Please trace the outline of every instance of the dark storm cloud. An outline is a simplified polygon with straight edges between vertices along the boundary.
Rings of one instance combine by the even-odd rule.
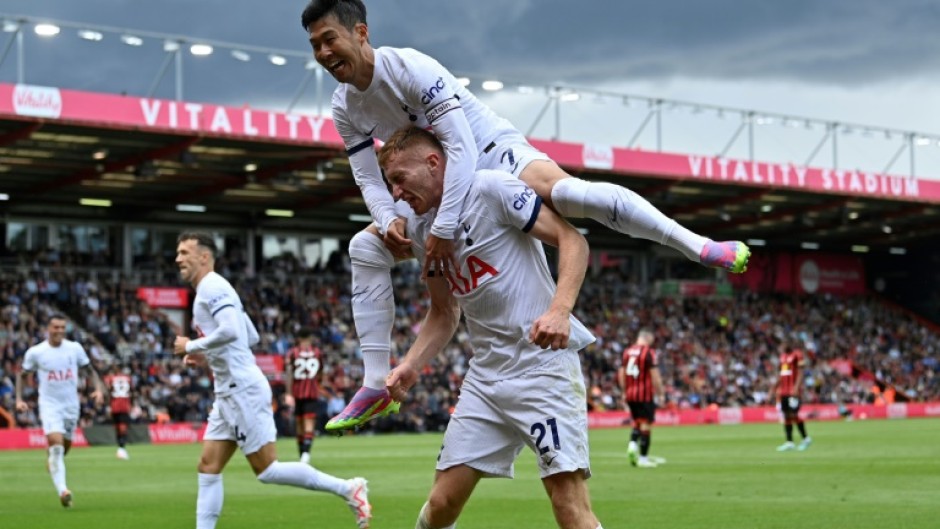
[[[795,80],[806,83],[854,85],[937,74],[940,63],[940,2],[925,0],[736,1],[496,0],[452,1],[443,0],[368,0],[373,44],[414,47],[431,54],[454,71],[532,83],[560,81],[579,84],[618,80],[660,79],[677,76],[686,78]],[[302,51],[310,50],[298,19],[306,1],[268,0],[80,0],[3,0],[0,12],[117,26]],[[158,45],[135,51],[119,44],[77,42],[73,35],[71,45],[30,40],[27,82],[103,91],[147,92],[164,57]],[[289,99],[305,73],[298,67],[275,70],[264,64],[242,65],[222,55],[186,61],[187,99]],[[0,80],[9,82],[13,75],[12,57],[0,67]],[[172,93],[172,76],[167,76],[156,95],[165,97]]]
[[[592,1],[535,0],[507,2],[483,1],[450,4],[425,0],[382,3],[379,11],[385,11],[385,4],[408,5],[410,12],[424,13],[423,23],[410,25],[402,12],[385,15],[395,23],[386,25],[382,19],[372,20],[373,31],[392,41],[431,49],[440,60],[470,72],[505,74],[524,79],[573,81],[674,76],[720,78],[774,78],[839,84],[885,80],[885,76],[937,73],[940,63],[940,3],[928,0],[889,2],[869,0],[833,1],[703,1]]]

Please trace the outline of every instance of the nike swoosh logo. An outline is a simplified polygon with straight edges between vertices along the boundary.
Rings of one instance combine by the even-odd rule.
[[[378,125],[375,125],[367,134],[368,136],[372,136],[372,135],[377,128]]]
[[[612,213],[610,215],[610,221],[612,224],[616,224],[618,219],[619,211],[619,199],[616,199],[612,209]]]

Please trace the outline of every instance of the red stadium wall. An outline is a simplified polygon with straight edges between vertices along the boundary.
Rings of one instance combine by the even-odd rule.
[[[195,425],[187,423],[180,423],[176,424],[154,424],[148,425],[149,443],[154,444],[164,444],[193,443],[201,441],[206,427],[205,423]],[[0,450],[39,448],[45,448],[48,444],[41,428],[29,428],[27,429],[14,429],[0,430]],[[77,429],[73,438],[73,446],[82,447],[89,445],[81,428]]]
[[[656,425],[703,425],[712,424],[729,425],[747,423],[779,422],[779,412],[773,407],[668,410],[657,410]],[[854,419],[895,419],[940,417],[940,402],[926,403],[898,403],[885,406],[867,405],[848,405]],[[201,440],[205,431],[205,425],[181,424],[158,424],[149,425],[150,444],[162,444],[196,443]],[[46,448],[46,440],[40,428],[0,430],[0,450],[40,448]],[[629,424],[629,413],[621,411],[589,413],[589,428],[620,428]],[[801,416],[808,420],[835,420],[843,418],[837,405],[806,405],[801,411]],[[75,435],[73,446],[89,446],[80,428]]]
[[[733,424],[778,422],[781,416],[775,407],[763,407],[667,410],[656,410],[656,425],[695,425],[716,424],[729,425]],[[931,403],[898,403],[885,406],[867,405],[851,405],[847,406],[854,419],[894,419],[940,417],[940,401]],[[589,413],[589,428],[614,428],[626,426],[629,422],[629,413],[622,411]],[[843,418],[837,405],[804,405],[800,414],[805,420],[835,420]]]
[[[741,274],[728,275],[728,280],[735,288],[744,288],[756,292],[772,292],[805,294],[830,293],[840,295],[857,295],[866,293],[866,284],[864,264],[859,256],[819,253],[768,253],[756,250],[750,261],[748,270]]]

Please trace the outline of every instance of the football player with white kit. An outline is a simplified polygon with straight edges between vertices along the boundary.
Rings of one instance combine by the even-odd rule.
[[[209,367],[214,375],[215,398],[203,441],[202,453],[198,465],[198,492],[196,506],[196,529],[214,529],[221,514],[224,494],[222,472],[235,451],[240,448],[259,481],[266,484],[278,484],[329,492],[344,499],[354,515],[359,529],[368,529],[371,517],[371,507],[368,501],[366,480],[362,478],[341,479],[318,470],[303,462],[279,462],[276,450],[276,432],[271,404],[272,394],[268,381],[257,365],[250,346],[258,342],[258,333],[245,313],[238,294],[229,282],[214,271],[217,248],[212,235],[204,232],[184,232],[178,238],[176,262],[182,279],[191,284],[196,291],[193,307],[193,324],[199,337],[195,339],[177,335],[174,344],[174,354],[183,355],[186,365]]]
[[[578,352],[595,338],[571,313],[586,272],[588,247],[583,236],[548,207],[526,184],[507,172],[484,170],[476,172],[458,214],[458,225],[452,234],[457,264],[442,273],[434,264],[426,281],[432,303],[412,348],[387,378],[387,391],[399,402],[417,382],[422,368],[444,348],[456,329],[461,310],[465,316],[473,353],[457,405],[447,426],[431,492],[417,519],[416,529],[452,529],[478,481],[484,477],[514,477],[514,460],[526,445],[533,451],[558,525],[564,529],[597,529],[601,527],[591,507],[586,481],[590,474],[585,387]],[[407,232],[420,259],[424,260],[423,242],[431,227],[443,194],[446,164],[443,146],[433,134],[419,127],[406,127],[389,138],[378,157],[396,198],[408,203],[414,213],[407,217]],[[558,283],[553,282],[541,243],[558,247]]]
[[[17,410],[26,411],[29,407],[23,399],[23,371],[34,371],[38,380],[38,400],[40,417],[48,445],[48,468],[62,505],[67,508],[72,507],[73,497],[66,483],[66,470],[64,458],[71,448],[73,435],[80,418],[80,404],[78,396],[79,380],[88,377],[92,379],[95,388],[91,395],[97,407],[102,405],[104,392],[102,381],[92,366],[86,352],[79,343],[66,339],[66,319],[60,315],[53,315],[49,320],[46,340],[29,348],[23,358],[21,371],[17,373],[15,388]]]

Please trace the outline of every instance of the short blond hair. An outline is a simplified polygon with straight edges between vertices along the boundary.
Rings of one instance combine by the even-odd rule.
[[[387,140],[378,153],[378,161],[380,166],[384,168],[392,156],[421,145],[426,145],[436,150],[439,154],[444,155],[444,148],[440,141],[432,132],[417,126],[407,126],[398,130]]]

